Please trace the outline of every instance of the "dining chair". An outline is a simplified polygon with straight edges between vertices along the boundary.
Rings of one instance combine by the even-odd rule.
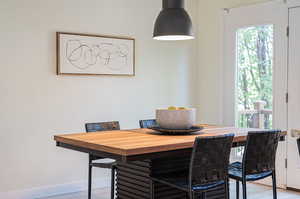
[[[155,119],[149,119],[147,120],[141,120],[139,121],[140,127],[141,128],[148,128],[158,126],[158,125]]]
[[[165,174],[157,176],[151,176],[152,182],[152,187],[151,198],[154,199],[155,197],[155,188],[154,183],[156,182],[161,183],[186,192],[189,196],[190,199],[196,198],[196,195],[200,194],[202,197],[204,199],[206,192],[217,187],[221,186],[225,186],[225,198],[228,199],[229,198],[228,175],[228,169],[230,153],[234,134],[228,134],[226,135],[206,137],[197,137],[194,142],[193,148],[190,161],[189,170],[186,170],[178,172]]]
[[[92,181],[92,168],[94,167],[111,169],[111,199],[115,198],[114,197],[115,174],[115,172],[116,167],[114,159],[108,162],[99,162],[99,160],[104,159],[104,158],[96,156],[89,154],[89,162],[88,166],[89,170],[88,171],[88,199],[91,199]],[[112,130],[120,130],[120,126],[118,121],[111,121],[113,122],[108,122],[90,123],[86,123],[85,125],[86,131],[87,133],[103,131]]]
[[[267,130],[265,131],[254,131],[248,133],[246,145],[244,151],[242,162],[237,162],[230,164],[229,169],[229,178],[236,180],[236,189],[237,199],[239,199],[239,182],[242,181],[243,193],[243,199],[247,199],[246,182],[249,181],[254,181],[262,179],[267,177],[272,176],[273,192],[273,199],[277,199],[276,182],[275,162],[278,143],[280,135],[280,130]]]

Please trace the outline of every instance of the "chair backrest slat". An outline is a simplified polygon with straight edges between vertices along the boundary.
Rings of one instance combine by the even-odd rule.
[[[157,123],[155,119],[150,119],[146,120],[141,120],[139,121],[140,127],[141,128],[147,128],[156,127],[157,125]]]
[[[275,162],[276,154],[278,143],[280,136],[280,130],[267,130],[265,131],[253,131],[248,133],[246,146],[245,147],[245,151],[243,157],[243,171],[245,175],[261,173],[262,172],[271,171],[275,170]]]
[[[116,130],[120,130],[120,126],[118,121],[114,121],[110,122],[106,122],[90,123],[86,123],[85,125],[86,131],[87,133],[101,131]]]
[[[207,184],[223,180],[227,180],[228,176],[228,167],[231,148],[234,134],[227,134],[227,135],[207,137],[197,137],[195,140],[192,154],[191,158],[189,178],[189,185],[191,186]]]

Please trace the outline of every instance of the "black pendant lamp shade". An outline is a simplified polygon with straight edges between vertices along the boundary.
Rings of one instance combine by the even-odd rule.
[[[157,40],[183,40],[192,39],[194,38],[192,28],[192,23],[190,18],[188,14],[184,9],[184,0],[163,0],[163,9],[160,13],[156,20],[154,28],[153,38]]]

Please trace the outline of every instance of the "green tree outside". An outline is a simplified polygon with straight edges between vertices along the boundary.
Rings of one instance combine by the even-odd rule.
[[[237,33],[237,111],[246,110],[254,110],[254,102],[259,100],[267,102],[266,103],[265,109],[272,109],[273,101],[273,96],[272,92],[273,88],[272,84],[273,68],[273,25],[264,25],[260,26],[256,26],[239,29]],[[249,114],[242,114],[238,119],[238,127],[252,127],[253,121],[253,115]],[[271,115],[265,115],[265,128],[272,128],[272,119]]]

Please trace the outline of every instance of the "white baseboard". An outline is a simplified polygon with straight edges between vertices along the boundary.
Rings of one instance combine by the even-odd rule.
[[[0,192],[0,198],[3,199],[35,199],[65,194],[78,192],[87,190],[87,180],[83,180],[85,181],[77,181],[69,183],[49,186],[35,187],[35,188],[20,190],[5,192]],[[109,187],[110,185],[110,179],[104,178],[97,178],[99,179],[94,178],[93,181],[93,188],[102,188]]]

